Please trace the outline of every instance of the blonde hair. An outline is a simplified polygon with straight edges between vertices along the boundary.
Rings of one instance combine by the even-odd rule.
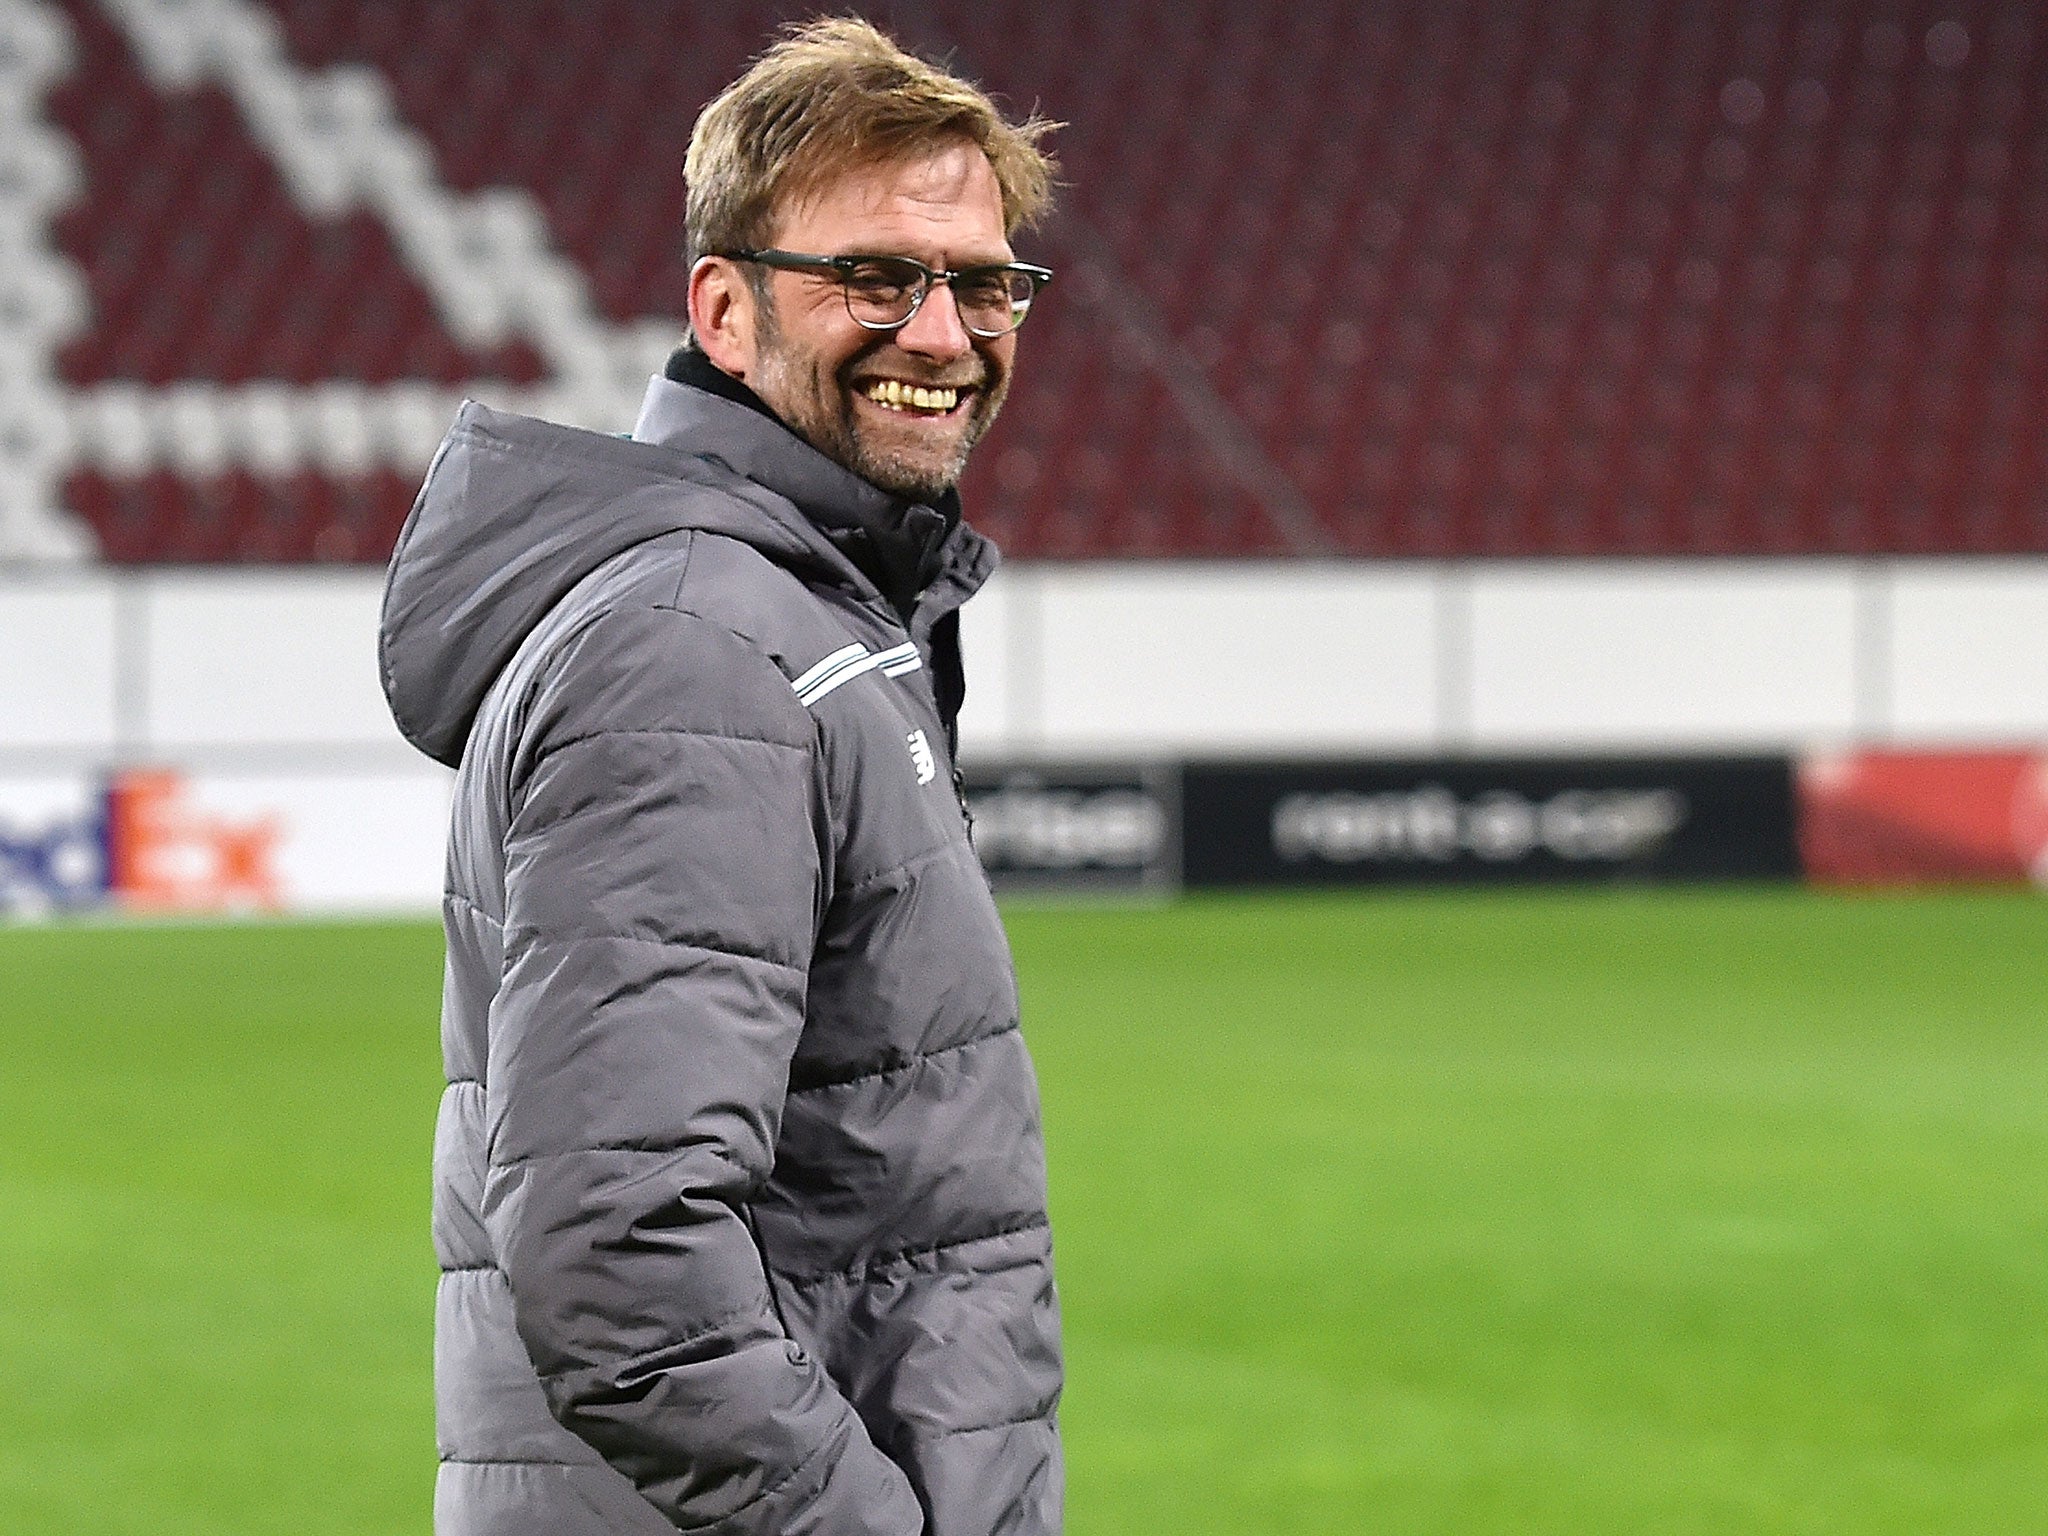
[[[771,241],[775,218],[785,207],[819,191],[847,170],[889,162],[955,140],[973,143],[985,153],[1000,189],[1006,234],[1033,224],[1048,208],[1057,164],[1038,142],[1059,125],[1035,114],[1011,123],[979,87],[909,53],[867,21],[835,16],[787,26],[782,37],[702,111],[694,127],[685,163],[687,257],[761,247]]]

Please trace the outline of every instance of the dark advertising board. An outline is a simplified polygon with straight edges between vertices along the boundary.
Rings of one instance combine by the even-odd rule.
[[[1160,765],[1037,766],[967,769],[964,778],[976,849],[996,888],[1124,891],[1169,890],[1178,885],[1180,817],[1177,768]]]
[[[1191,763],[1184,769],[1182,865],[1187,885],[1205,885],[1797,878],[1792,765],[1783,757],[1674,757],[1631,759],[1446,759],[1328,763]]]

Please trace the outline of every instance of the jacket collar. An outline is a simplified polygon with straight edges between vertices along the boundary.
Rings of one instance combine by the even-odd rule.
[[[970,591],[994,568],[993,547],[963,524],[958,491],[949,489],[931,504],[914,503],[889,495],[801,440],[745,383],[723,372],[695,347],[682,347],[671,356],[663,375],[651,381],[633,436],[638,440],[683,448],[723,462],[736,473],[789,499],[883,596],[905,624],[911,626],[925,592],[966,579]],[[956,569],[961,557],[978,570]]]

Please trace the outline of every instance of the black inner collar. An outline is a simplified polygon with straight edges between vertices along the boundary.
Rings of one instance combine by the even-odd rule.
[[[928,505],[894,499],[872,513],[847,513],[843,519],[828,520],[817,507],[802,509],[889,601],[906,626],[921,594],[940,571],[942,546],[963,515],[957,489],[949,488]],[[698,348],[686,345],[673,352],[663,372],[669,380],[744,405],[790,429],[749,386],[719,368]]]

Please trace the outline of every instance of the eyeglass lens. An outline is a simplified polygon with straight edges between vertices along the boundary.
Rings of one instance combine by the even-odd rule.
[[[930,282],[925,270],[911,263],[876,258],[842,273],[848,309],[857,322],[873,328],[891,328],[905,323],[922,301]],[[948,282],[964,326],[979,335],[996,336],[1012,330],[1021,322],[1032,301],[1035,287],[1027,273],[992,270],[957,277]]]

